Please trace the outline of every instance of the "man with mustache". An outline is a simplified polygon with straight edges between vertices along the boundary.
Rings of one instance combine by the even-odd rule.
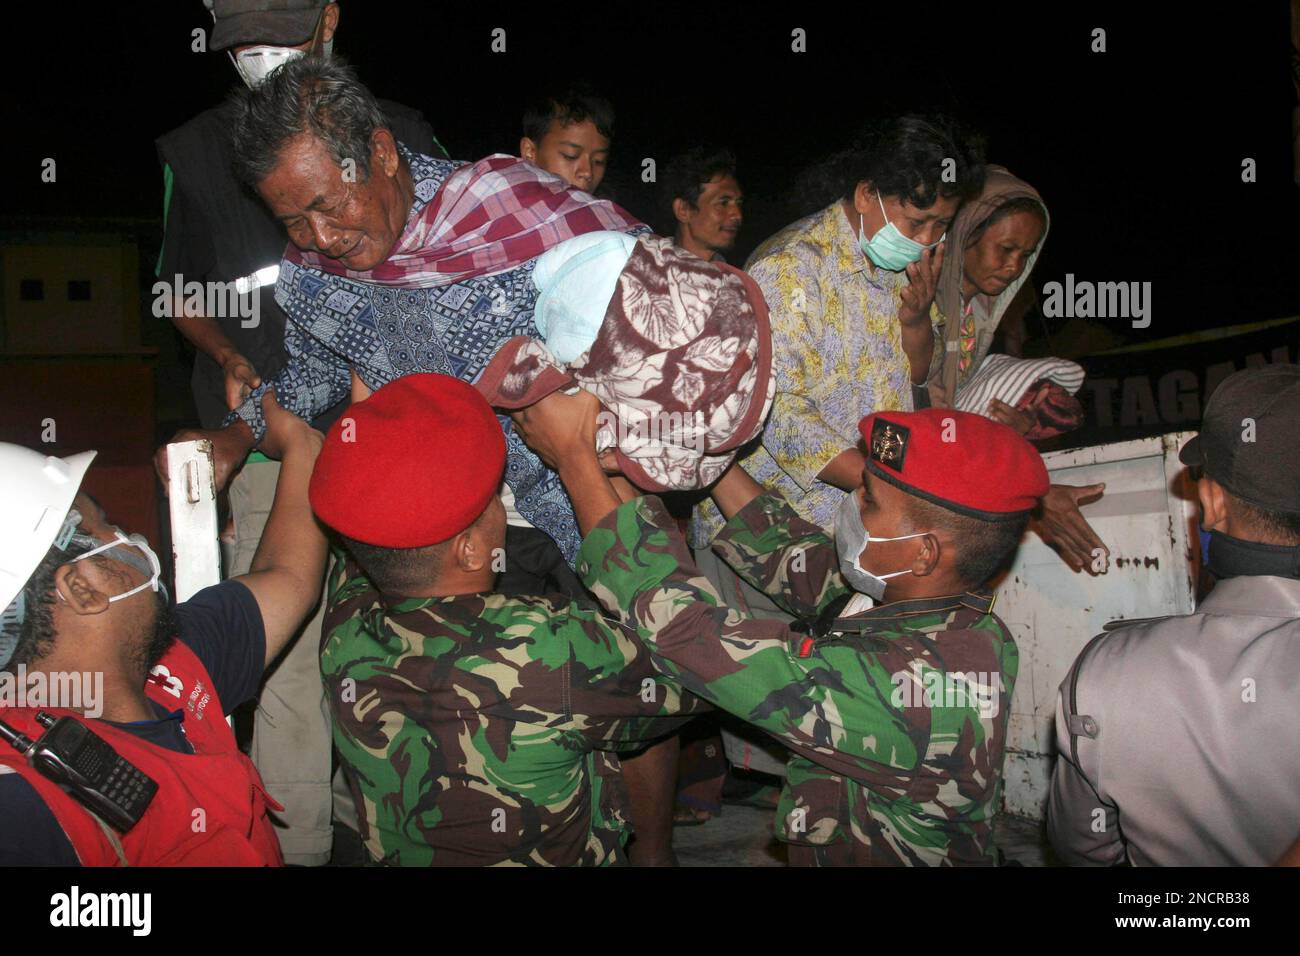
[[[734,247],[743,219],[744,192],[737,179],[735,158],[730,151],[696,147],[670,161],[665,173],[664,194],[673,222],[674,238],[677,245],[706,260],[720,259]]]
[[[58,459],[16,445],[0,444],[4,475],[0,508],[0,601],[5,605],[0,640],[0,670],[33,674],[103,674],[103,711],[97,720],[66,707],[0,706],[0,722],[34,740],[42,735],[38,710],[79,721],[159,785],[140,821],[123,834],[33,768],[16,748],[0,745],[0,865],[283,865],[271,812],[281,808],[266,792],[256,767],[238,749],[225,715],[256,694],[265,667],[279,654],[313,608],[328,546],[307,502],[308,483],[323,437],[300,419],[278,407],[273,394],[262,402],[267,431],[261,447],[282,461],[275,502],[250,572],[204,590],[178,606],[168,605],[157,557],[145,539],[113,526],[95,500],[79,490],[95,451]]]

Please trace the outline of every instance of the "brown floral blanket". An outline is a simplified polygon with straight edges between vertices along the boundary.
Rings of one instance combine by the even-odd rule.
[[[741,446],[758,435],[774,397],[768,311],[759,287],[747,274],[729,265],[701,260],[658,236],[642,236],[621,274],[596,340],[588,351],[567,367],[558,362],[541,341],[521,335],[504,342],[475,385],[494,407],[509,411],[532,404],[556,390],[579,386],[593,392],[603,404],[597,450],[615,448],[624,474],[638,486],[653,491],[702,489],[721,476]]]

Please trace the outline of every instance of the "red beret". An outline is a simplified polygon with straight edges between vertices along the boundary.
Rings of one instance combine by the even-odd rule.
[[[1013,519],[1034,508],[1049,489],[1048,475],[1038,451],[1014,429],[980,415],[946,408],[930,408],[914,412],[880,412],[864,417],[858,426],[867,445],[867,468],[878,477],[911,494],[964,515],[990,521]]]
[[[502,429],[490,405],[471,385],[443,374],[411,374],[385,385],[366,400],[352,405],[329,430],[309,484],[310,503],[321,521],[349,538],[376,546],[392,548],[422,547],[445,541],[472,525],[499,491],[505,459],[505,442]]]

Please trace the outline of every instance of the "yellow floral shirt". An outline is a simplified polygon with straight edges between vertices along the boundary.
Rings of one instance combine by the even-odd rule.
[[[903,348],[899,318],[901,290],[909,284],[905,274],[876,268],[860,250],[855,232],[838,200],[825,209],[788,226],[758,247],[745,267],[763,291],[770,311],[776,396],[760,442],[741,461],[748,472],[769,489],[779,491],[805,519],[829,529],[844,492],[815,477],[836,456],[859,441],[858,422],[873,411],[913,409],[909,364]],[[704,547],[722,527],[722,517],[710,500],[697,507],[692,537],[695,546]],[[939,369],[943,346],[942,330],[936,329],[931,375]],[[932,305],[931,324],[941,325],[943,316]]]

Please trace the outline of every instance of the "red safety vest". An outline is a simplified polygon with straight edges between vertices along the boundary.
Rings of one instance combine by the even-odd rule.
[[[145,687],[146,696],[170,710],[183,709],[183,730],[195,753],[187,755],[156,746],[104,721],[80,718],[121,755],[159,784],[159,790],[139,822],[125,835],[116,834],[129,865],[166,866],[283,866],[283,861],[269,809],[283,810],[266,792],[256,767],[238,748],[210,678],[197,656],[178,640],[153,669]],[[22,755],[6,745],[0,752],[0,763],[18,772],[47,803],[84,866],[121,866],[118,852],[97,820],[79,803],[28,765]],[[39,709],[57,716],[77,714],[65,709],[0,707],[0,718],[34,739],[45,731],[34,718]]]

